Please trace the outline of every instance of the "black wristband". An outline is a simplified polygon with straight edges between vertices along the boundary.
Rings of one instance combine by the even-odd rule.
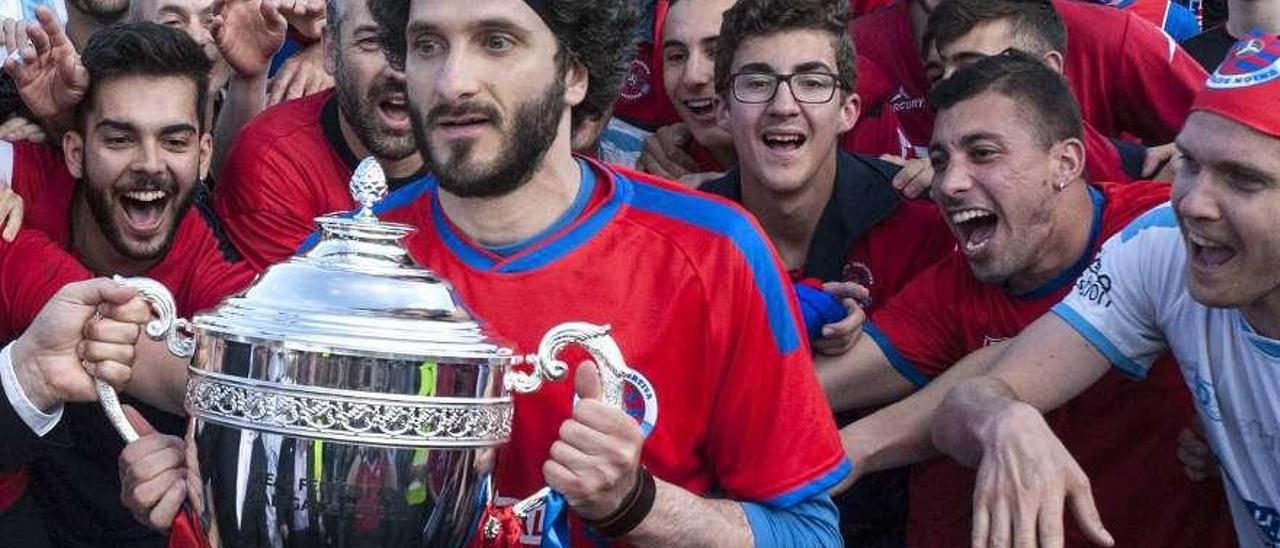
[[[646,518],[652,509],[656,496],[656,482],[654,477],[642,467],[637,472],[637,481],[635,486],[625,499],[622,505],[612,515],[600,520],[585,520],[590,527],[606,538],[618,538],[624,536],[630,532]]]

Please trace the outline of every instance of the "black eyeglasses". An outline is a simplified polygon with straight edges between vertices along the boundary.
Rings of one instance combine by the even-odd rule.
[[[758,104],[772,102],[781,83],[787,83],[793,98],[799,103],[818,104],[829,102],[834,97],[835,91],[839,86],[836,74],[819,72],[806,72],[785,74],[751,72],[734,74],[732,78],[732,89],[734,98],[741,103]]]

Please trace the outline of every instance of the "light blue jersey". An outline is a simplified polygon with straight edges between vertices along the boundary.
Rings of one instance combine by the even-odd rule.
[[[1194,301],[1187,288],[1187,252],[1171,205],[1167,203],[1148,212],[1106,242],[1094,263],[1078,280],[1075,291],[1052,310],[1085,337],[1118,368],[1135,379],[1144,377],[1157,357],[1171,350],[1181,367],[1185,381],[1193,393],[1209,441],[1220,461],[1240,546],[1280,547],[1280,434],[1280,342],[1255,333],[1238,309],[1211,308]]]

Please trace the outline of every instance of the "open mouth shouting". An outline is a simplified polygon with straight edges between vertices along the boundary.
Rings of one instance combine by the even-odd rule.
[[[164,228],[166,217],[165,213],[170,200],[170,192],[163,190],[133,190],[123,193],[120,197],[119,201],[129,232],[135,235],[145,237],[157,234]]]
[[[1191,259],[1194,265],[1203,270],[1210,270],[1220,267],[1228,262],[1237,255],[1237,251],[1232,247],[1188,230],[1185,233]]]
[[[383,126],[390,130],[400,133],[406,133],[411,129],[409,113],[406,104],[406,99],[404,93],[390,93],[383,96],[377,104],[377,110]]]
[[[994,237],[998,225],[999,217],[994,213],[988,210],[980,208],[965,208],[948,211],[948,219],[961,245],[962,251],[967,255],[976,254],[983,250]]]

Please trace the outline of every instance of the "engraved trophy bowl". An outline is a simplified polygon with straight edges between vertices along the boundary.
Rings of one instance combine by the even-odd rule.
[[[569,344],[582,345],[600,366],[605,402],[621,406],[621,377],[628,369],[606,326],[568,322],[549,331],[534,354],[521,355],[499,341],[466,312],[447,280],[413,263],[402,241],[414,228],[377,220],[371,206],[386,194],[385,175],[371,157],[361,164],[351,179],[351,191],[363,209],[352,218],[333,215],[317,218],[323,235],[313,250],[267,269],[246,291],[187,321],[177,318],[170,293],[158,283],[144,278],[120,279],[138,289],[158,317],[145,327],[151,338],[166,341],[173,354],[191,358],[185,404],[189,416],[188,455],[200,478],[192,506],[213,547],[465,546],[493,527],[479,525],[495,494],[492,474],[497,449],[510,439],[513,413],[512,394],[538,391],[543,381],[564,378],[568,366],[555,356]],[[110,387],[100,382],[97,388],[105,411],[128,442],[137,439]],[[512,509],[521,518],[543,502],[545,489]]]

